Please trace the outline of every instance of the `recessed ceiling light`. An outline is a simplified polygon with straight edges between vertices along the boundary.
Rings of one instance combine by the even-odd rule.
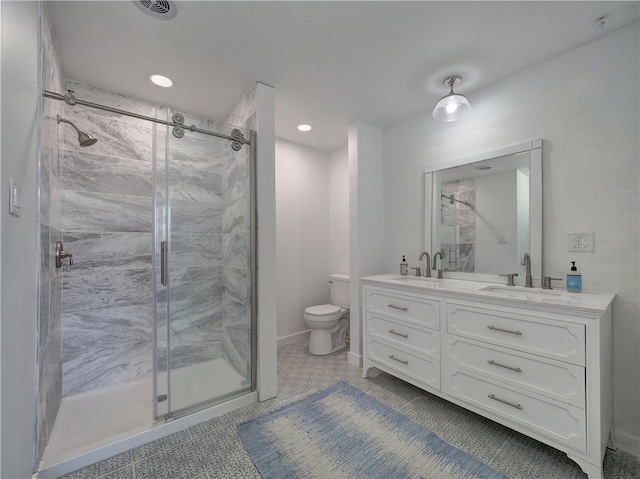
[[[170,87],[173,85],[173,81],[167,77],[159,74],[150,74],[149,77],[150,81],[159,86],[164,87]]]
[[[306,124],[301,124],[297,126],[297,129],[302,132],[307,132],[311,130],[312,128],[310,125]]]

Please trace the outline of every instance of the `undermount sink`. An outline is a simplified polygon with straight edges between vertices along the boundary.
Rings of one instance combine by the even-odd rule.
[[[418,281],[435,282],[440,281],[436,278],[419,276],[412,275],[408,275],[406,276],[396,276],[389,278],[390,280],[399,281],[411,281],[413,280]]]
[[[519,287],[499,286],[488,286],[480,289],[479,291],[501,294],[510,297],[521,298],[525,299],[535,297],[541,298],[548,297],[557,297],[562,295],[558,292],[554,291]]]

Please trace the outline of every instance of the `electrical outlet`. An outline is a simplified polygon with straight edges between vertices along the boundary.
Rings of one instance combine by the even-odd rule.
[[[594,232],[583,232],[581,233],[568,233],[568,252],[594,252],[595,243]]]
[[[569,233],[568,238],[568,251],[578,251],[579,249],[580,241],[580,237],[578,233]]]
[[[580,234],[580,251],[586,251],[590,252],[594,251],[594,232],[586,232]]]

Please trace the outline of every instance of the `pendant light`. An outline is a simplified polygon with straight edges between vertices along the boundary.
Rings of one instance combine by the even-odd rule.
[[[468,113],[472,109],[468,101],[464,95],[454,92],[453,88],[461,82],[461,77],[455,75],[445,79],[443,83],[450,87],[450,93],[439,100],[432,114],[435,120],[443,122],[450,122],[458,120]]]

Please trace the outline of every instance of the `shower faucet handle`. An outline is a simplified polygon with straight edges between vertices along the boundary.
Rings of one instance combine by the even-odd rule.
[[[64,251],[62,241],[56,241],[55,246],[55,258],[56,268],[62,267],[62,263],[63,259],[69,258],[69,265],[72,266],[73,264],[73,254],[68,252]]]

